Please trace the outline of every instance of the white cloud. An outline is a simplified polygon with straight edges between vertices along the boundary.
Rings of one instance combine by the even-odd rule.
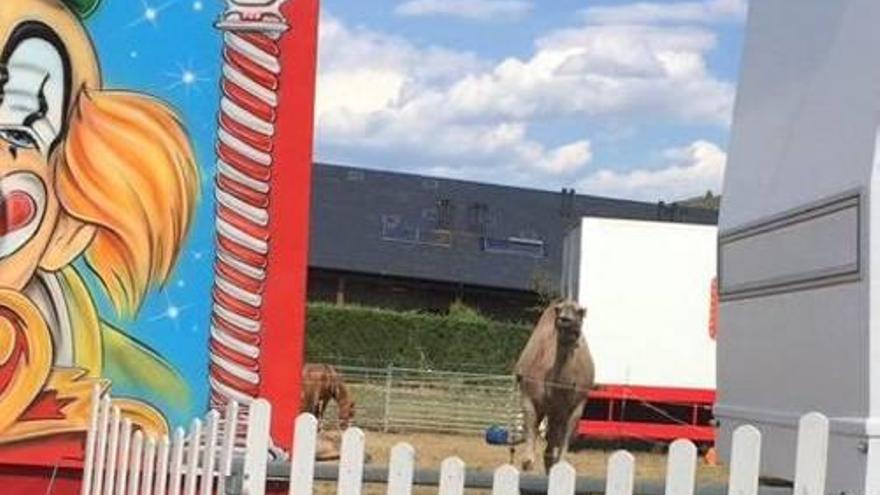
[[[609,170],[600,170],[580,182],[578,190],[583,193],[652,201],[662,200],[666,201],[679,200],[701,195],[710,190],[716,194],[720,193],[727,156],[723,150],[713,143],[700,140],[685,147],[666,150],[663,154],[666,163],[660,168],[638,169],[624,172]]]
[[[474,20],[484,20],[517,19],[529,13],[533,7],[532,2],[521,0],[409,0],[398,5],[395,10],[396,14],[404,16],[414,16],[445,15]]]
[[[414,44],[409,40],[368,29],[351,27],[326,12],[322,15],[317,103],[317,158],[328,161],[345,157],[359,164],[519,185],[558,188],[588,176],[596,147],[616,135],[630,142],[644,123],[726,126],[730,120],[734,89],[731,83],[717,78],[707,67],[707,57],[717,44],[715,33],[705,26],[686,26],[582,23],[573,27],[554,30],[536,40],[530,55],[490,61],[468,52]],[[541,136],[548,136],[547,128],[577,122],[611,122],[608,135],[574,135],[566,140],[555,138],[552,144]],[[618,176],[608,171],[599,186],[611,187]]]
[[[376,152],[408,157],[405,163],[387,163],[382,166],[445,170],[454,176],[515,182],[528,182],[538,176],[572,174],[591,162],[592,154],[590,142],[585,138],[551,148],[530,137],[527,121],[510,116],[498,116],[474,119],[452,101],[451,90],[472,75],[491,71],[491,65],[470,54],[435,48],[419,48],[402,39],[363,29],[351,29],[332,16],[324,15],[321,25],[319,76],[317,96],[318,152],[321,159],[341,149]]]
[[[707,69],[706,55],[715,47],[716,37],[711,31],[699,28],[674,28],[651,26],[629,26],[585,25],[577,28],[559,30],[537,40],[535,53],[528,59],[509,58],[498,63],[492,70],[470,75],[448,89],[445,100],[446,108],[473,118],[483,117],[529,119],[565,116],[599,117],[604,116],[651,115],[656,119],[693,123],[727,124],[731,115],[734,90],[732,83],[716,79]]]
[[[597,6],[588,8],[584,12],[586,18],[592,23],[637,24],[678,23],[711,23],[729,21],[740,21],[745,18],[747,10],[747,0],[708,0],[706,1],[693,1],[657,3],[653,2],[642,2],[611,6]]]

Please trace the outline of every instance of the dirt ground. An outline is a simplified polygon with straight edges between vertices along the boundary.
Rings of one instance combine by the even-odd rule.
[[[468,468],[490,471],[510,461],[509,447],[488,445],[481,436],[463,436],[413,433],[403,435],[366,432],[367,454],[371,465],[387,466],[391,448],[399,442],[408,442],[415,448],[418,468],[438,470],[443,460],[451,456],[459,456]],[[570,453],[567,460],[576,468],[579,476],[603,477],[608,457],[618,449],[625,447],[635,455],[637,481],[662,481],[665,476],[665,455],[658,449],[637,449],[630,445],[607,445],[603,446],[581,447]],[[699,483],[726,482],[728,472],[722,467],[708,465],[700,458],[697,475]],[[335,495],[335,486],[331,483],[319,483],[317,495]],[[384,495],[386,487],[382,485],[367,485],[363,495]],[[414,495],[436,494],[436,488],[419,488],[414,491]],[[524,444],[516,447],[515,461],[518,466],[524,451]],[[483,495],[491,492],[478,490],[466,490],[466,494]]]

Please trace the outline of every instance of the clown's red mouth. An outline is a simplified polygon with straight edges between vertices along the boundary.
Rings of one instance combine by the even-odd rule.
[[[0,180],[0,259],[7,257],[17,251],[29,241],[36,233],[39,228],[45,208],[46,198],[46,191],[41,180],[34,174],[21,172],[12,174]]]
[[[0,237],[21,229],[25,227],[35,219],[37,212],[37,205],[35,200],[27,193],[23,191],[13,191],[4,196],[0,196]]]

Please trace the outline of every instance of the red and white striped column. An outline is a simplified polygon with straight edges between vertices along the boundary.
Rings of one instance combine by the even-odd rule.
[[[277,444],[286,445],[290,442],[290,425],[297,412],[303,348],[305,281],[307,270],[308,223],[317,13],[317,0],[293,0],[282,9],[285,0],[267,1],[227,0],[227,9],[218,25],[223,33],[222,93],[217,144],[216,209],[216,251],[210,341],[210,402],[214,408],[234,399],[245,406],[258,397],[269,399],[275,409],[273,435]]]

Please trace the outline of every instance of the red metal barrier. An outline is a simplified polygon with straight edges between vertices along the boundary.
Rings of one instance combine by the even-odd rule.
[[[668,441],[684,438],[700,443],[714,443],[715,430],[711,423],[711,409],[715,399],[715,391],[711,390],[651,387],[603,386],[590,394],[590,400],[578,430],[581,437],[605,439],[627,439],[653,441]]]

